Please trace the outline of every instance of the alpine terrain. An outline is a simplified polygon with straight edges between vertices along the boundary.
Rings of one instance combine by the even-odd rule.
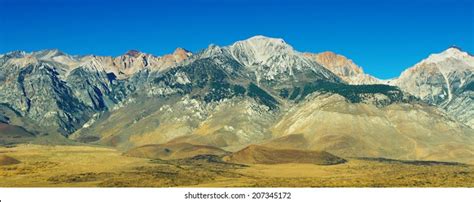
[[[406,91],[422,99],[426,102],[435,105],[444,110],[453,117],[472,128],[474,127],[474,56],[467,53],[456,47],[452,47],[438,54],[433,54],[402,73],[400,77],[389,82],[397,86]]]
[[[367,74],[350,59],[332,52],[314,53],[300,53],[282,39],[259,36],[255,36],[226,46],[212,45],[194,54],[180,47],[168,55],[158,56],[131,50],[121,56],[70,55],[54,49],[31,52],[15,51],[0,55],[0,144],[8,154],[1,158],[10,166],[30,166],[31,172],[43,173],[47,182],[58,184],[76,182],[90,183],[100,180],[99,186],[144,186],[136,183],[141,180],[153,186],[197,185],[210,182],[200,179],[225,179],[239,176],[243,179],[260,173],[274,165],[292,177],[295,173],[283,165],[302,164],[321,167],[308,167],[311,171],[325,166],[353,173],[354,168],[363,170],[364,164],[381,170],[400,169],[405,172],[426,168],[417,166],[433,165],[435,171],[451,173],[455,166],[474,163],[474,57],[454,46],[438,54],[433,54],[405,71],[397,78],[385,82]],[[52,174],[47,171],[48,166],[31,160],[35,155],[52,155],[50,162],[60,162],[58,158],[81,162],[79,158],[94,158],[89,162],[111,161],[107,167],[95,167],[98,173],[79,171],[78,177],[69,172]],[[273,182],[262,180],[255,184],[272,186]],[[472,167],[461,167],[462,171],[470,175]],[[404,181],[392,181],[394,186],[405,186]],[[116,174],[116,169],[126,170],[125,174]],[[58,164],[67,171],[69,164]],[[185,164],[196,173],[179,166]],[[152,159],[150,167],[143,159]],[[362,180],[358,185],[374,183]],[[255,163],[256,167],[244,167]],[[49,150],[51,146],[59,151]]]

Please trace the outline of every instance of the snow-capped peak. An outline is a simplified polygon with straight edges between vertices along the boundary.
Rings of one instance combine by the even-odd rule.
[[[459,48],[455,46],[453,46],[440,53],[435,54],[431,54],[428,58],[422,61],[421,63],[438,63],[444,61],[448,59],[454,59],[466,61],[470,66],[474,66],[474,57],[463,51]]]
[[[236,59],[246,66],[261,65],[274,66],[274,64],[281,66],[289,66],[288,61],[286,61],[296,54],[297,54],[291,46],[286,43],[283,39],[276,38],[272,38],[259,35],[260,36],[255,36],[248,39],[236,42],[230,46],[226,47],[235,59]]]
[[[258,35],[245,40],[235,42],[234,44],[229,47],[234,56],[238,58],[242,57],[243,55],[250,56],[249,62],[261,63],[266,61],[270,58],[276,54],[288,54],[293,53],[294,49],[283,40],[284,39],[266,37],[264,36]]]
[[[327,70],[314,61],[306,57],[301,53],[295,50],[282,39],[258,35],[244,40],[238,41],[231,45],[222,48],[218,47],[210,47],[204,53],[222,53],[227,54],[248,69],[254,72],[258,83],[261,79],[272,80],[280,76],[288,79],[293,77],[298,72],[307,71],[311,71],[320,76],[326,78],[336,77],[332,73]]]
[[[418,63],[402,72],[400,78],[406,77],[417,72],[442,72],[446,76],[451,72],[468,70],[473,72],[474,68],[474,57],[463,51],[457,47],[453,46],[440,53],[432,54]]]
[[[258,35],[254,36],[245,40],[239,42],[247,42],[257,44],[263,44],[261,43],[269,44],[267,43],[276,44],[285,45],[286,43],[283,39],[279,38],[266,37],[266,36],[261,35]],[[236,43],[238,43],[237,41]]]

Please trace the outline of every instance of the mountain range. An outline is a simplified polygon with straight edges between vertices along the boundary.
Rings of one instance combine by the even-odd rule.
[[[405,71],[397,79],[381,80],[367,74],[349,58],[331,52],[315,53],[299,52],[283,40],[261,36],[256,36],[224,47],[213,45],[195,54],[179,47],[170,55],[156,56],[132,50],[118,57],[88,55],[84,56],[69,55],[57,50],[46,50],[28,53],[21,51],[10,52],[0,56],[0,144],[13,144],[26,142],[48,144],[95,144],[111,146],[126,151],[136,151],[144,146],[149,150],[153,150],[148,145],[198,145],[206,151],[233,152],[258,144],[268,148],[319,150],[344,157],[378,157],[408,160],[430,160],[474,163],[474,84],[473,79],[474,57],[456,47],[451,47],[440,53],[431,55]]]

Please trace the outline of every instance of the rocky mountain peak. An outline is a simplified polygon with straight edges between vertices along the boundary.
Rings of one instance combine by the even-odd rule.
[[[223,49],[223,48],[219,46],[214,44],[210,44],[207,48],[200,52],[200,57],[202,58],[213,57],[211,56],[222,54],[224,50]]]
[[[19,67],[24,67],[33,64],[38,64],[38,60],[34,56],[30,55],[26,55],[22,57],[17,57],[9,59],[6,63],[10,65],[13,65]]]
[[[12,51],[2,55],[0,56],[5,56],[13,58],[24,57],[27,53],[24,51],[20,51],[16,50],[18,51]]]
[[[400,78],[409,77],[413,74],[419,74],[432,75],[441,74],[446,78],[451,72],[474,71],[474,57],[466,52],[462,51],[459,47],[453,46],[441,52],[429,55],[429,56],[416,64],[414,66],[407,69],[401,74]]]
[[[133,57],[137,57],[142,53],[140,51],[136,50],[132,50],[134,49],[127,51],[125,54],[125,55]]]
[[[172,54],[168,54],[161,57],[156,58],[156,59],[157,60],[153,61],[152,68],[155,70],[159,71],[163,71],[171,67],[173,67],[188,59],[192,54],[191,52],[183,48],[176,48],[174,52]]]
[[[294,52],[293,48],[289,45],[282,39],[276,38],[272,38],[259,35],[260,36],[255,36],[245,40],[235,42],[233,45],[229,46],[229,48],[235,57],[240,58],[245,57],[249,62],[258,63],[266,62],[268,60],[273,57],[277,57],[277,55],[291,54]]]
[[[313,60],[322,65],[329,70],[341,78],[345,81],[351,84],[370,84],[381,83],[378,79],[364,73],[362,68],[357,65],[351,60],[342,55],[337,54],[333,52],[327,51],[320,53],[316,54],[310,53],[304,53],[304,56]]]
[[[448,49],[448,50],[451,49],[457,49],[459,51],[463,52],[462,48],[456,45],[451,45]]]
[[[426,102],[437,105],[445,110],[455,118],[474,128],[474,116],[472,93],[474,66],[474,57],[463,51],[458,47],[451,47],[442,52],[430,55],[425,59],[404,71],[399,78],[395,79],[392,83],[398,86],[402,89],[420,98]]]
[[[469,66],[474,67],[474,57],[469,54],[466,52],[462,51],[460,47],[455,46],[451,46],[451,47],[440,53],[434,54],[432,54],[427,58],[420,62],[421,63],[437,63],[442,62],[449,59],[456,60],[461,60],[466,62]]]
[[[293,49],[293,47],[286,43],[283,39],[267,37],[259,35],[247,39],[238,41],[228,46],[221,47],[211,44],[208,48],[201,52],[197,58],[211,58],[216,56],[234,60],[244,67],[245,74],[249,75],[255,78],[256,82],[276,80],[288,82],[293,79],[296,79],[297,74],[313,77],[314,80],[323,79],[327,79],[333,81],[340,81],[335,75],[314,61],[303,56],[303,54]]]
[[[191,52],[183,48],[177,47],[174,52],[171,54],[163,56],[164,63],[168,63],[171,65],[181,62],[187,59],[194,54]]]
[[[363,73],[363,72],[362,68],[358,66],[351,60],[342,55],[339,55],[333,52],[328,51],[317,54],[305,53],[305,56],[310,57],[314,57],[314,58],[318,63],[323,65],[325,67],[336,73],[344,75],[349,74],[359,74]]]
[[[48,49],[44,50],[38,51],[32,53],[32,55],[39,59],[46,60],[50,60],[55,57],[61,56],[65,56],[66,54],[58,49]]]
[[[245,40],[239,42],[246,42],[256,44],[270,44],[268,43],[279,45],[287,45],[287,44],[283,39],[279,38],[274,38],[261,35],[258,35],[254,36]],[[237,41],[236,43],[238,43]]]
[[[190,59],[191,53],[180,47],[168,55],[156,56],[133,50],[117,57],[92,55],[81,57],[65,55],[56,49],[24,54],[19,53],[20,57],[0,57],[0,102],[9,105],[0,105],[0,121],[19,119],[19,126],[34,131],[53,133],[55,129],[62,135],[81,141],[94,141],[126,149],[130,145],[157,144],[180,140],[232,149],[236,149],[251,143],[267,141],[274,137],[282,137],[294,134],[301,134],[303,140],[308,142],[308,149],[321,148],[329,142],[334,151],[346,154],[354,148],[369,148],[356,155],[378,154],[389,157],[395,153],[401,156],[417,155],[421,147],[408,152],[398,146],[386,148],[403,139],[411,149],[415,140],[419,145],[434,144],[421,151],[440,153],[437,147],[448,148],[460,147],[460,151],[467,151],[466,156],[470,154],[472,130],[456,121],[473,126],[472,74],[467,71],[444,72],[439,71],[432,75],[422,71],[397,80],[402,92],[398,87],[382,85],[349,85],[345,84],[368,84],[372,77],[363,73],[362,69],[347,57],[330,52],[315,54],[304,54],[296,51],[282,39],[257,36],[222,47],[213,45]],[[447,66],[459,69],[466,64],[465,60],[448,59],[442,61],[435,69],[443,69]],[[467,56],[462,51],[451,49],[439,54],[454,55],[448,58]],[[434,106],[418,102],[418,97]],[[438,106],[449,113],[450,117],[433,105]],[[403,91],[418,96],[416,99]],[[424,133],[417,139],[418,133]]]
[[[173,55],[179,55],[183,56],[185,55],[190,56],[192,53],[189,51],[183,48],[179,47],[178,48],[177,47],[173,53]]]

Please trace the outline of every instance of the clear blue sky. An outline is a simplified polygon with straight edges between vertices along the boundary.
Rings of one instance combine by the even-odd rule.
[[[16,50],[32,51],[41,49],[56,48],[71,54],[120,55],[132,48],[157,55],[170,53],[177,47],[183,47],[192,51],[198,51],[205,48],[212,43],[219,45],[228,45],[235,41],[258,35],[282,38],[299,51],[318,52],[329,50],[342,54],[352,59],[367,72],[380,78],[389,78],[397,76],[404,69],[411,66],[431,53],[442,51],[452,45],[456,45],[469,52],[474,53],[474,6],[471,0],[364,0],[360,1],[326,0],[307,1],[299,0],[207,0],[149,1],[137,0],[131,1],[93,0],[0,0],[0,53]]]

